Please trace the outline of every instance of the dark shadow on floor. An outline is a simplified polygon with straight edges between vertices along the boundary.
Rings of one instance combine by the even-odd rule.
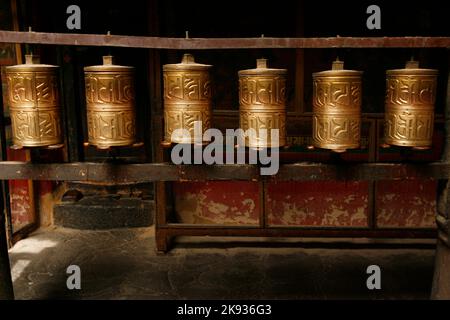
[[[148,228],[101,231],[81,231],[65,229],[40,230],[27,239],[18,242],[10,251],[16,299],[428,299],[433,275],[434,251],[433,243],[414,241],[396,242],[392,245],[385,243],[346,242],[342,240],[321,239],[279,241],[238,241],[234,239],[187,239],[181,239],[170,252],[164,255],[156,255],[153,228]],[[367,265],[378,264],[382,271],[382,289],[374,291],[366,289]],[[82,290],[68,290],[66,284],[68,265],[81,266]]]

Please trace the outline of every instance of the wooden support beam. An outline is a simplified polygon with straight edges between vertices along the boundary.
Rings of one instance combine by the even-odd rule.
[[[374,163],[352,164],[348,163],[344,164],[329,164],[305,163],[281,165],[277,174],[273,176],[269,176],[271,180],[288,181],[317,180],[349,180],[353,181],[370,180],[372,181],[383,180],[420,179],[445,179],[450,176],[449,167],[447,164],[438,162],[434,163],[411,164],[399,163]]]
[[[176,38],[113,35],[35,32],[0,31],[0,42],[7,43],[41,44],[60,45],[93,46],[166,49],[186,50],[191,49],[243,49],[266,48],[345,48],[422,48],[429,47],[450,48],[450,37],[339,37],[317,38],[271,38],[267,37],[261,38]]]
[[[414,230],[396,229],[382,229],[348,228],[339,227],[333,228],[289,227],[271,227],[265,228],[246,226],[198,225],[178,224],[172,223],[164,226],[160,226],[160,230],[170,237],[177,236],[245,236],[268,237],[323,237],[336,238],[359,237],[382,238],[432,238],[436,236],[436,231],[431,229],[418,229]]]
[[[349,181],[372,180],[437,179],[450,179],[450,163],[439,162],[416,164],[393,163],[333,164],[309,163],[302,163],[281,165],[277,174],[272,176],[261,176],[259,167],[255,165],[241,165],[237,164],[225,165],[176,165],[164,163],[124,164],[98,163],[61,163],[47,164],[11,161],[2,161],[0,165],[0,180],[28,179],[37,180],[64,181],[86,181],[112,183],[131,183],[161,181],[197,181],[220,180],[262,181],[309,181],[332,180]]]

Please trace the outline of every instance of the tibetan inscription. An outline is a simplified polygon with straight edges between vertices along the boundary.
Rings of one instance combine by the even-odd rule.
[[[22,147],[44,147],[61,144],[62,139],[61,134],[60,111],[58,88],[58,80],[55,67],[35,67],[41,65],[25,65],[15,66],[7,68],[6,76],[8,87],[8,93],[10,105],[10,113],[12,124],[12,136],[14,145]],[[21,69],[15,68],[16,67],[21,67]]]
[[[181,63],[165,65],[163,69],[164,97],[164,127],[165,134],[164,143],[171,143],[194,144],[194,124],[201,121],[201,128],[202,134],[211,127],[211,103],[212,95],[211,82],[209,70],[211,66],[197,63],[195,63],[193,56],[189,54],[185,54]],[[180,130],[187,131],[186,134],[173,135],[175,130]]]
[[[434,107],[436,92],[436,75],[398,75],[388,73],[386,88],[386,102],[384,139],[386,144],[402,146],[421,147],[427,147],[431,146],[433,133],[434,119]],[[410,72],[417,72],[422,69],[415,69]]]
[[[85,82],[86,92],[88,133],[89,143],[96,146],[101,149],[111,147],[128,146],[135,143],[136,133],[135,98],[134,85],[134,72],[132,67],[119,66],[112,64],[112,56],[103,56],[104,64],[100,66],[94,66],[85,68]]]

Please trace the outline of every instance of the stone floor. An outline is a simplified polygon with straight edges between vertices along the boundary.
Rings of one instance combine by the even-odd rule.
[[[224,299],[331,299],[335,298],[352,299],[428,299],[432,280],[434,257],[434,240],[392,241],[344,239],[338,240],[314,239],[194,238],[180,238],[172,251],[165,255],[155,254],[154,228],[125,229],[106,231],[81,231],[57,228],[38,231],[28,238],[19,242],[10,250],[10,254],[16,299]],[[380,265],[382,273],[382,289],[373,291],[366,288],[366,267],[372,264]],[[66,286],[66,270],[69,265],[78,265],[81,269],[81,290],[68,290]]]

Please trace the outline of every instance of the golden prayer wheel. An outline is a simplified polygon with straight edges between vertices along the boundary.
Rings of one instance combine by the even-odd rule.
[[[286,145],[286,79],[287,69],[279,69],[267,68],[267,59],[257,59],[257,69],[242,70],[238,72],[239,76],[240,127],[245,132],[247,132],[245,139],[245,146],[257,149],[261,148],[280,147]],[[279,130],[279,139],[272,144],[271,131],[273,129]],[[249,128],[253,133],[248,133]]]
[[[60,111],[60,103],[58,85],[58,66],[39,64],[39,56],[25,55],[26,63],[24,64],[6,67],[6,74],[10,107],[10,113],[12,124],[12,137],[15,147],[59,147],[62,141]]]
[[[165,139],[164,144],[176,143],[185,144],[204,143],[202,137],[202,141],[195,141],[194,132],[195,122],[201,121],[201,136],[211,125],[211,86],[210,71],[211,65],[200,64],[195,62],[194,57],[190,54],[184,54],[181,63],[175,64],[167,64],[163,66],[164,94],[164,110],[165,132]],[[179,135],[175,134],[172,138],[172,133],[178,129],[182,129],[190,134]]]
[[[332,70],[323,71],[313,74],[313,145],[318,148],[329,149],[336,152],[344,152],[348,149],[354,149],[360,147],[361,115],[361,80],[362,72],[353,70],[345,70],[343,61],[336,60],[332,66]]]
[[[420,69],[418,61],[408,61],[405,69],[387,70],[387,78],[385,108],[385,120],[384,143],[390,145],[413,147],[419,149],[426,149],[430,147],[432,143],[432,139],[434,123],[434,107],[436,95],[437,75],[439,71],[432,69]]]
[[[103,65],[84,67],[87,109],[88,143],[102,149],[106,149],[111,147],[130,146],[135,142],[136,136],[135,121],[136,123],[135,106],[134,77],[134,68],[129,66],[122,66],[113,64],[113,56],[103,56]]]

